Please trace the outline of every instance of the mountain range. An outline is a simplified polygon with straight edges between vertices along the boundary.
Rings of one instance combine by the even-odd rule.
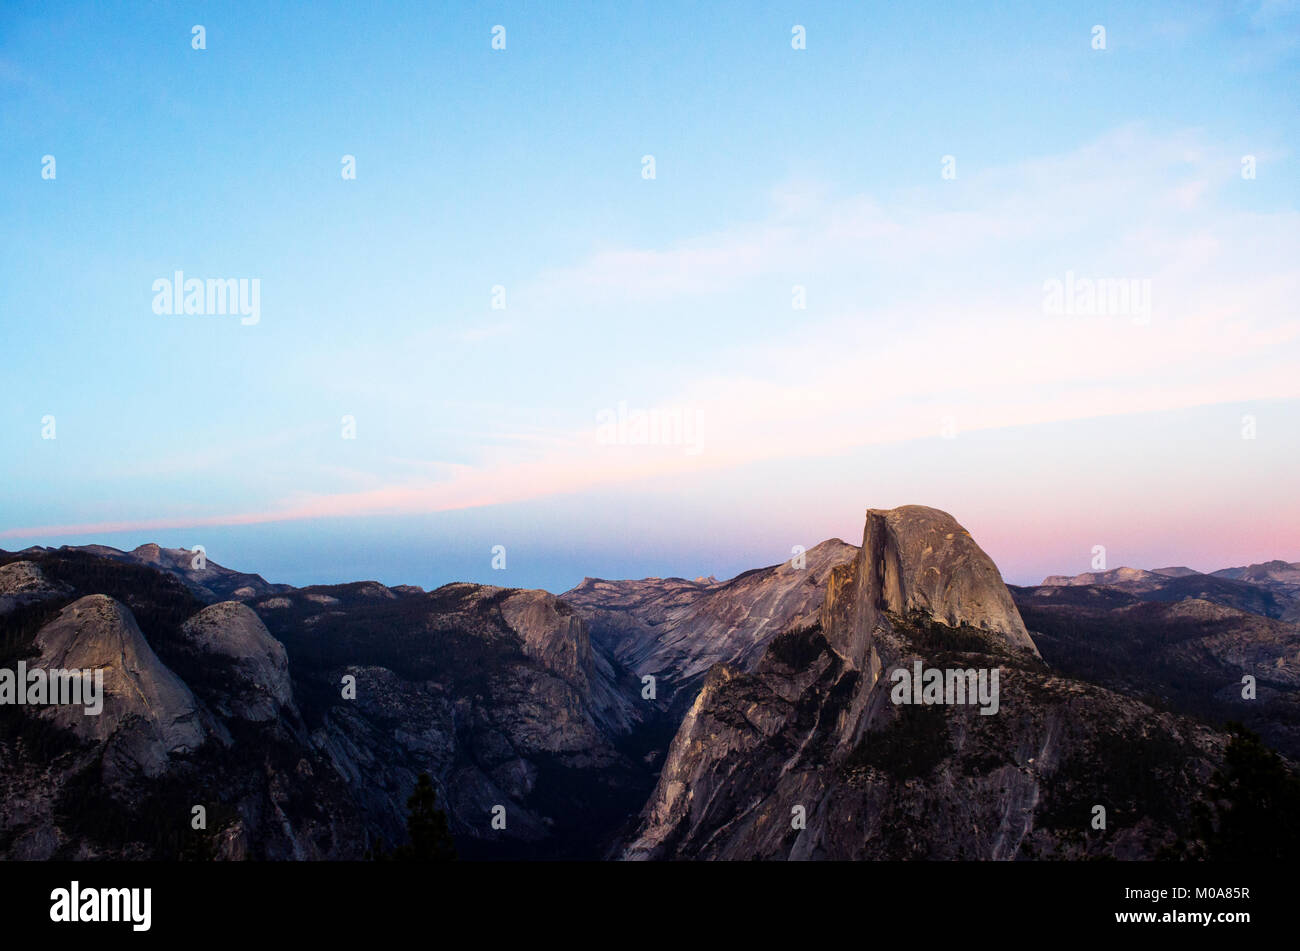
[[[563,594],[455,582],[432,591],[371,581],[297,588],[225,568],[190,551],[145,545],[128,552],[97,545],[0,552],[0,667],[103,669],[105,697],[100,717],[65,707],[0,706],[0,857],[26,859],[74,858],[358,859],[405,838],[406,802],[420,774],[429,773],[462,857],[523,859],[1143,859],[1193,854],[1192,832],[1208,807],[1206,786],[1230,768],[1228,720],[1246,724],[1290,761],[1300,757],[1300,564],[1271,562],[1203,574],[1186,568],[1116,569],[1010,588],[970,534],[947,513],[921,506],[867,511],[860,546],[831,538],[790,561],[730,578],[587,579]],[[996,675],[996,713],[973,702],[899,703],[899,679],[924,668]],[[205,808],[206,829],[191,827],[195,806]]]

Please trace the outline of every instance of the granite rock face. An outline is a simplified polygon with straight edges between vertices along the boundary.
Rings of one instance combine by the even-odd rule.
[[[344,784],[314,747],[289,693],[282,646],[270,640],[258,619],[240,605],[221,605],[206,611],[188,587],[169,573],[81,551],[34,552],[44,575],[61,588],[54,598],[19,606],[2,622],[12,658],[0,667],[90,672],[103,678],[102,711],[87,715],[87,704],[0,705],[0,856],[19,859],[204,858],[313,859],[359,857],[368,840],[365,821]],[[210,834],[191,829],[192,809],[206,809]],[[90,585],[113,593],[82,594]]]
[[[37,565],[29,561],[15,561],[0,567],[0,596],[14,596],[57,593],[59,588],[48,581]]]
[[[585,684],[592,659],[591,644],[585,624],[565,605],[548,592],[537,590],[516,590],[509,593],[500,603],[501,614],[508,626],[522,639],[524,652],[564,679],[577,684]]]
[[[34,643],[40,654],[32,664],[45,669],[101,671],[103,679],[103,709],[98,715],[88,715],[82,706],[62,705],[45,708],[47,718],[86,741],[106,743],[110,763],[117,772],[141,771],[151,777],[165,770],[170,756],[194,750],[206,740],[195,699],[188,686],[160,660],[144,638],[131,612],[112,598],[92,594],[75,601],[38,632]]]
[[[1074,576],[1053,575],[1043,579],[1042,586],[1122,585],[1141,586],[1145,588],[1153,588],[1161,585],[1170,577],[1184,577],[1195,573],[1188,569],[1175,568],[1152,571],[1127,567],[1121,567],[1103,571],[1087,572]]]
[[[617,829],[641,806],[654,780],[635,735],[649,713],[637,680],[591,642],[586,623],[573,607],[548,593],[457,583],[432,592],[365,582],[297,590],[276,586],[270,598],[213,603],[160,555],[152,565],[117,553],[67,549],[33,552],[34,562],[5,571],[15,587],[48,589],[53,600],[25,603],[10,620],[16,637],[31,627],[30,663],[103,667],[108,695],[100,718],[61,708],[0,709],[0,759],[11,766],[0,783],[9,809],[0,819],[0,856],[155,856],[142,830],[156,830],[161,842],[187,841],[189,802],[211,805],[212,841],[206,846],[226,857],[356,859],[375,846],[403,841],[408,798],[420,772],[430,773],[464,855],[488,857],[600,857]],[[76,810],[115,817],[89,828],[77,820]],[[76,597],[84,585],[103,585],[114,593]],[[490,824],[495,805],[507,810],[504,831]],[[51,737],[34,730],[36,717],[63,731]]]
[[[822,625],[833,648],[857,667],[866,661],[870,632],[887,612],[907,616],[917,612],[950,627],[969,626],[998,635],[1011,649],[1037,653],[1013,600],[993,562],[954,518],[936,509],[912,505],[889,510],[868,509],[862,546],[853,565],[837,570],[822,611]]]
[[[284,706],[291,703],[293,691],[289,674],[287,654],[283,645],[272,637],[256,613],[241,602],[229,601],[211,605],[184,623],[181,630],[190,647],[197,653],[207,655],[213,663],[228,662],[231,675],[230,689],[221,700],[220,712],[254,721],[267,721],[276,718]]]
[[[35,563],[28,561],[14,561],[0,567],[0,615],[7,613],[24,604],[56,597],[70,592],[67,586],[50,582]]]
[[[642,803],[652,781],[648,766],[626,746],[646,715],[634,679],[591,642],[586,624],[573,608],[547,592],[455,583],[427,593],[413,586],[382,597],[368,584],[308,588],[280,596],[281,606],[259,605],[272,634],[286,643],[311,740],[362,805],[373,837],[391,844],[403,838],[407,798],[420,772],[429,772],[463,854],[474,857],[598,856],[603,838]],[[506,830],[491,828],[492,807],[506,808]],[[338,685],[345,677],[355,678],[355,698],[342,698]]]
[[[1008,859],[1018,857],[1150,857],[1174,839],[1188,818],[1187,806],[1222,754],[1222,735],[1100,687],[1055,676],[1043,663],[994,565],[954,520],[937,510],[911,506],[888,511],[869,510],[859,558],[834,570],[818,622],[776,637],[752,672],[720,664],[712,670],[673,739],[660,779],[622,856],[628,859]],[[897,671],[911,671],[916,665],[999,675],[996,711],[972,703],[898,704],[891,688]],[[1128,821],[1113,836],[1087,834],[1088,795],[1105,802]],[[1122,773],[1114,780],[1097,781],[1114,756],[1131,756],[1160,781],[1160,800],[1151,798],[1151,785]]]
[[[893,707],[884,684],[849,665],[813,632],[792,637],[789,655],[808,658],[804,665],[787,665],[775,643],[761,668],[750,675],[716,667],[683,723],[639,827],[622,854],[625,859],[796,860],[1085,858],[1149,859],[1187,827],[1186,807],[1222,757],[1224,738],[1198,723],[1153,710],[1123,695],[1026,667],[1003,666],[999,714],[986,717],[970,706]],[[901,624],[878,637],[876,652],[884,672],[929,653],[913,629]],[[1092,804],[1104,803],[1112,814],[1112,835],[1102,836],[1088,830]],[[965,651],[944,663],[1006,664],[1007,658]],[[1116,758],[1130,757],[1147,776],[1112,770]]]
[[[770,640],[790,627],[810,623],[820,611],[832,570],[857,558],[858,548],[832,538],[779,565],[750,571],[723,583],[711,578],[614,581],[587,579],[561,597],[586,617],[596,639],[638,676],[652,675],[657,678],[659,699],[668,702],[684,689],[689,696],[712,666],[724,662],[746,670],[757,663]]]

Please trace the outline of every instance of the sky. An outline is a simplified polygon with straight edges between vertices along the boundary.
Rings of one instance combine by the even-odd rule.
[[[831,537],[860,542],[865,509],[924,503],[953,513],[1015,584],[1090,570],[1099,545],[1109,566],[1220,568],[1300,554],[1300,2],[884,4],[844,3],[4,3],[0,15],[0,548],[70,544],[203,546],[214,562],[297,585],[368,579],[432,587],[455,579],[563,591],[585,577],[735,575]],[[188,314],[159,283],[244,281],[245,311]]]

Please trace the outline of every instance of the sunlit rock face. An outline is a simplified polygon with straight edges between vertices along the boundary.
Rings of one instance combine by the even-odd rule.
[[[953,628],[965,625],[995,634],[1012,649],[1038,653],[995,564],[953,516],[933,508],[912,505],[889,510],[868,509],[862,546],[853,564],[834,572],[820,622],[832,647],[855,666],[862,666],[869,652],[871,633],[885,612],[906,616],[918,612]]]
[[[1113,857],[1150,858],[1177,835],[1188,805],[1223,753],[1223,737],[1202,725],[1152,709],[1126,695],[1055,675],[1045,667],[992,561],[950,515],[927,507],[868,510],[862,547],[853,562],[833,569],[817,623],[793,629],[772,640],[753,670],[715,665],[682,720],[653,793],[621,855],[628,859],[977,859]],[[892,674],[919,662],[928,667],[999,671],[999,705],[987,716],[971,703],[899,706],[891,692]],[[1106,837],[1087,837],[1085,796],[1110,802],[1123,814],[1151,815]],[[1160,803],[1141,802],[1142,791],[1111,778],[1115,756],[1142,761],[1160,778]]]
[[[103,671],[103,710],[97,715],[86,715],[83,707],[64,705],[48,707],[45,716],[86,741],[107,743],[106,767],[121,772],[141,771],[153,776],[165,769],[170,755],[194,750],[206,739],[194,697],[187,685],[160,660],[144,638],[131,612],[116,600],[102,595],[90,595],[73,602],[37,634],[35,644],[40,656],[32,665],[50,669]]]

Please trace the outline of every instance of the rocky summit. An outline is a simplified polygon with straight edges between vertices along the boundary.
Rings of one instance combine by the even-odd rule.
[[[1210,847],[1204,822],[1223,806],[1206,791],[1232,772],[1230,720],[1245,722],[1288,758],[1300,756],[1300,638],[1293,618],[1300,586],[1293,563],[1274,562],[1204,574],[1187,568],[1120,569],[1008,588],[990,557],[950,514],[922,506],[866,510],[860,546],[833,539],[733,578],[588,579],[563,594],[455,582],[432,591],[371,581],[297,588],[222,567],[183,549],[35,548],[0,555],[0,670],[93,671],[103,677],[103,711],[93,716],[73,705],[0,703],[0,856],[11,858],[359,859],[405,842],[408,796],[427,773],[462,858],[785,859],[1040,859],[1202,857]],[[189,819],[197,804],[208,812],[207,830],[193,831]]]
[[[961,525],[947,513],[921,506],[906,506],[891,510],[868,510],[862,545],[854,562],[836,571],[822,609],[821,621],[829,643],[848,661],[858,667],[867,660],[874,630],[889,613],[904,617],[918,614],[952,628],[972,627],[988,633],[1011,650],[1038,653],[996,567]]]

